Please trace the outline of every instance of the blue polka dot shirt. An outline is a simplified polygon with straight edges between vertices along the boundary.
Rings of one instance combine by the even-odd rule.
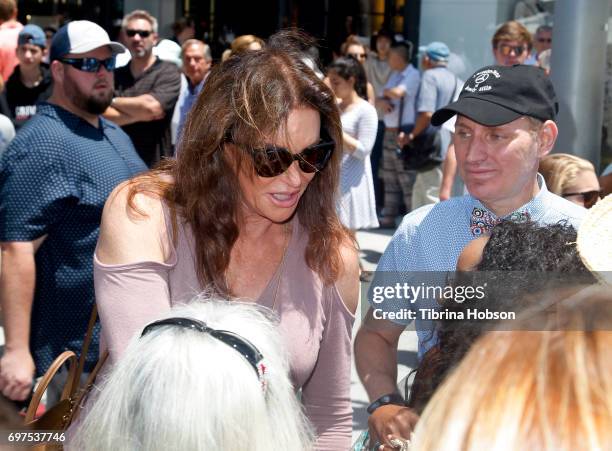
[[[37,375],[41,375],[62,351],[69,349],[79,354],[94,300],[93,273],[93,255],[98,237],[103,206],[112,189],[125,180],[147,169],[137,154],[128,136],[116,125],[100,117],[99,129],[57,105],[43,103],[38,107],[38,112],[20,131],[0,159],[0,242],[32,241],[46,234],[47,236],[35,255],[36,271],[36,283],[31,322],[30,346],[35,362]],[[86,370],[90,370],[97,359],[99,330],[97,325],[87,361]]]

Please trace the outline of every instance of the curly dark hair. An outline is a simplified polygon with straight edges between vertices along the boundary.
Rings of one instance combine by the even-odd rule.
[[[492,229],[489,239],[483,250],[482,257],[474,272],[455,273],[453,281],[455,285],[478,287],[487,285],[485,302],[490,311],[519,311],[539,301],[546,290],[582,284],[592,284],[597,281],[581,261],[576,247],[577,231],[565,222],[543,226],[532,222],[517,223],[510,221],[503,221]],[[436,389],[467,353],[476,339],[499,323],[499,320],[457,320],[445,319],[437,322],[435,332],[438,338],[437,344],[427,352],[418,368],[409,399],[409,405],[420,414]],[[460,303],[449,300],[441,301],[441,308],[453,312],[465,312],[474,305],[468,302]]]
[[[576,249],[577,231],[565,221],[550,225],[541,226],[533,222],[518,223],[510,221],[503,221],[493,228],[491,235],[483,250],[482,258],[476,269],[480,271],[544,271],[570,273],[584,273],[588,271],[582,262]]]

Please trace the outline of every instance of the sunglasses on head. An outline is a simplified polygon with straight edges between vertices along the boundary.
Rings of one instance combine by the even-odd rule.
[[[498,44],[498,49],[503,56],[508,56],[512,51],[516,56],[521,55],[525,50],[526,52],[527,47],[523,45],[517,46],[513,46],[506,44],[500,44],[499,46]]]
[[[296,160],[302,172],[309,173],[313,173],[321,171],[325,167],[329,160],[335,147],[335,143],[327,136],[320,138],[319,143],[310,146],[306,148],[299,153],[295,154],[285,148],[270,145],[262,149],[250,149],[250,153],[252,158],[254,167],[257,174],[262,177],[273,177],[283,174]]]
[[[115,69],[115,57],[112,57],[102,60],[87,57],[89,58],[64,58],[60,60],[62,63],[67,64],[81,71],[95,73],[100,69],[100,66],[104,66],[106,70],[110,72]]]
[[[265,376],[267,369],[263,362],[264,357],[255,345],[248,340],[233,332],[229,331],[210,328],[205,322],[193,318],[177,317],[172,317],[153,322],[148,325],[142,330],[141,338],[154,329],[162,326],[166,326],[170,325],[189,329],[208,334],[232,348],[245,358],[250,365],[255,371],[265,392],[266,384]]]
[[[129,37],[134,37],[137,33],[140,37],[145,38],[146,38],[150,36],[152,32],[147,30],[146,30],[126,29],[126,35]]]
[[[603,197],[603,191],[595,190],[583,192],[566,193],[562,194],[562,197],[581,196],[584,204],[585,208],[591,208],[599,200]]]

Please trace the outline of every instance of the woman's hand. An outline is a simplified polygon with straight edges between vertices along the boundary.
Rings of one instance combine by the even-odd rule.
[[[359,143],[359,142],[356,138],[345,132],[343,132],[343,148],[345,152],[351,154],[358,147]]]

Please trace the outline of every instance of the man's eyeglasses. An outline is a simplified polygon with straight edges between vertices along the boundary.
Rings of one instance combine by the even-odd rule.
[[[552,41],[552,39],[550,38],[537,38],[537,41],[541,43],[551,43]]]
[[[500,53],[504,56],[509,56],[513,51],[516,56],[520,55],[527,50],[527,47],[523,45],[519,46],[513,46],[506,44],[499,44],[497,48]]]
[[[347,56],[358,60],[365,59],[363,60],[367,59],[367,55],[364,53],[348,53]]]
[[[565,193],[561,195],[564,198],[575,196],[581,196],[583,201],[584,207],[588,209],[592,207],[598,201],[603,197],[603,191],[595,190],[590,191],[581,192]]]
[[[127,29],[126,28],[125,32],[128,37],[134,37],[137,33],[141,38],[146,38],[150,36],[152,32],[148,30]]]
[[[146,326],[141,333],[141,338],[152,330],[159,327],[171,325],[193,330],[203,333],[207,333],[216,339],[229,346],[243,356],[254,370],[262,385],[262,389],[265,391],[267,387],[267,382],[265,377],[267,372],[267,368],[264,362],[264,357],[257,347],[248,340],[233,332],[229,331],[210,328],[205,322],[193,318],[177,317],[172,317],[152,322]]]
[[[269,146],[263,149],[251,149],[250,151],[256,173],[262,177],[273,177],[283,174],[296,160],[302,172],[309,173],[314,173],[320,171],[325,167],[329,160],[335,147],[335,143],[330,138],[326,137],[321,139],[319,143],[308,147],[298,154],[294,154],[287,149],[281,147]]]
[[[97,73],[100,68],[100,66],[104,66],[106,70],[110,72],[114,70],[116,61],[114,56],[103,60],[101,60],[94,58],[89,57],[87,58],[64,58],[59,60],[63,63],[70,65],[78,70],[86,72]]]

